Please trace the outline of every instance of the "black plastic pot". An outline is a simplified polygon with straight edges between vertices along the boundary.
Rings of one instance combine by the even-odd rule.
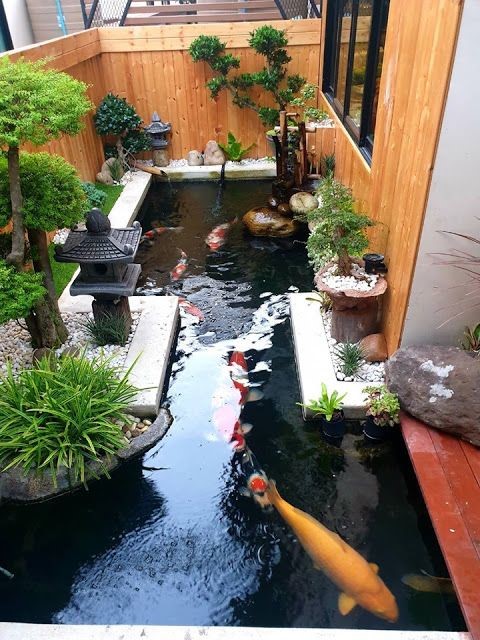
[[[365,265],[365,273],[369,274],[387,273],[387,268],[384,262],[384,255],[380,254],[373,253],[363,254],[363,258]]]
[[[345,435],[346,427],[345,420],[343,411],[335,413],[331,420],[327,420],[323,415],[321,419],[322,430],[325,435],[331,438],[341,438]]]
[[[363,426],[363,433],[368,439],[373,440],[378,442],[388,440],[391,435],[391,427],[387,426],[380,426],[375,423],[372,416],[368,416]]]

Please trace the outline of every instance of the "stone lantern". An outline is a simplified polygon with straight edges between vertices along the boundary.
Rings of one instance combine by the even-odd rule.
[[[153,112],[151,124],[145,127],[145,131],[150,137],[153,150],[153,165],[163,167],[168,166],[169,162],[169,158],[167,149],[168,143],[166,136],[171,130],[171,124],[162,122],[160,117],[157,112]]]
[[[80,264],[80,273],[70,288],[70,295],[90,295],[94,297],[92,308],[95,321],[114,316],[121,317],[125,323],[125,329],[128,334],[132,322],[128,299],[134,293],[141,270],[141,266],[133,263],[140,241],[142,232],[141,225],[136,221],[131,228],[112,229],[110,221],[99,209],[94,208],[87,215],[86,230],[70,232],[64,245],[56,246],[55,259],[59,262],[74,262]]]

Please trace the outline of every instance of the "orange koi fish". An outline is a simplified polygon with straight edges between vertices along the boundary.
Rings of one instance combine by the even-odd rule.
[[[181,249],[181,256],[179,261],[172,271],[170,272],[170,276],[171,280],[176,281],[181,277],[187,269],[188,265],[188,257],[186,253]]]
[[[145,240],[152,239],[156,236],[161,235],[167,231],[175,233],[179,233],[183,231],[183,227],[170,227],[158,226],[160,227],[155,227],[148,231],[142,236],[141,241],[142,242]]]
[[[235,217],[232,221],[221,224],[215,227],[208,235],[205,240],[206,243],[212,251],[215,251],[225,244],[226,238],[229,231],[232,226],[238,222],[238,217]]]
[[[195,305],[184,298],[179,296],[179,304],[184,310],[187,313],[198,318],[199,318],[200,322],[204,320],[204,315],[202,311]]]

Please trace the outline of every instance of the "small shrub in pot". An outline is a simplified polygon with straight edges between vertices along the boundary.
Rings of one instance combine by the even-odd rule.
[[[321,394],[318,399],[313,400],[306,404],[297,403],[301,406],[313,412],[315,416],[321,415],[322,429],[325,435],[335,438],[342,437],[345,432],[345,423],[343,411],[343,400],[346,394],[340,395],[335,389],[330,395],[324,382],[321,385]]]
[[[367,395],[367,412],[366,410],[367,420],[364,427],[364,434],[371,439],[382,440],[389,437],[391,428],[399,423],[399,417],[400,405],[397,395],[389,391],[385,385],[380,386],[367,386],[363,390]]]

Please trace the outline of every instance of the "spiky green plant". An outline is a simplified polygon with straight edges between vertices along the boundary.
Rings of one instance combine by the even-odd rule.
[[[89,318],[83,323],[86,332],[96,345],[100,346],[104,346],[108,344],[114,344],[125,345],[127,341],[129,332],[128,332],[122,317],[110,314],[106,314],[97,319]]]
[[[461,345],[464,350],[480,355],[480,322],[476,326],[472,327],[465,327],[464,338]]]
[[[227,141],[226,145],[219,143],[220,148],[223,150],[228,160],[235,161],[239,161],[248,153],[255,143],[254,143],[247,147],[243,148],[240,141],[236,139],[232,132],[228,132]]]
[[[335,350],[337,355],[341,361],[341,367],[343,374],[347,377],[353,377],[358,371],[363,362],[364,356],[364,352],[359,343],[340,343]]]
[[[104,462],[105,457],[114,455],[127,444],[121,429],[114,421],[123,421],[127,407],[137,391],[128,381],[129,371],[125,372],[110,365],[108,360],[98,358],[88,361],[84,354],[80,357],[44,358],[34,368],[21,371],[18,376],[14,376],[10,366],[4,376],[0,377],[0,471],[19,466],[24,472],[49,470],[56,487],[58,470],[68,468],[72,482],[80,481],[85,484],[90,475],[96,476],[89,465],[95,462],[108,477],[108,471]]]
[[[329,311],[332,307],[332,301],[328,294],[322,291],[318,292],[312,292],[311,296],[307,297],[306,300],[317,302],[324,311]]]
[[[319,398],[315,400],[311,400],[308,404],[297,403],[297,405],[301,406],[311,411],[316,415],[323,415],[327,421],[331,421],[333,417],[341,411],[343,406],[343,399],[345,398],[346,394],[339,395],[338,391],[334,390],[330,395],[324,382],[321,385],[321,394]]]

